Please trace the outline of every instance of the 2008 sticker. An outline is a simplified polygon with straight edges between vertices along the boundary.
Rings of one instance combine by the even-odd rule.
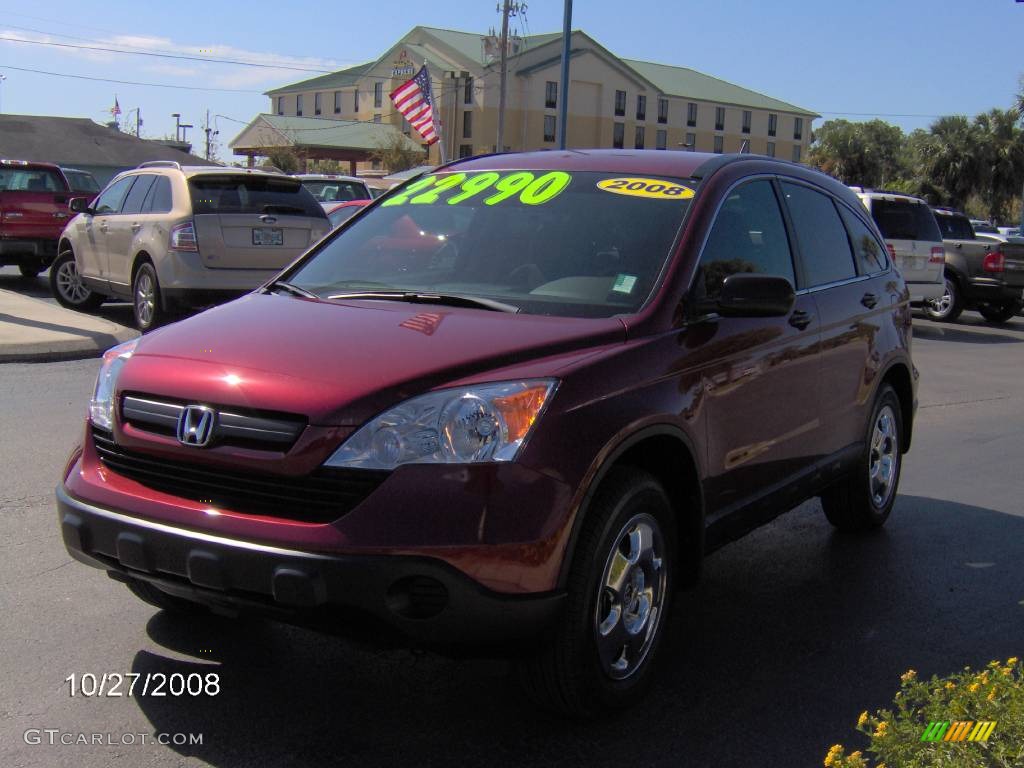
[[[597,187],[604,191],[624,195],[656,199],[675,200],[691,199],[695,194],[694,190],[688,187],[663,180],[647,178],[623,177],[603,180],[597,183]]]
[[[412,183],[407,188],[383,201],[380,206],[387,207],[405,205],[428,205],[442,203],[457,205],[484,193],[489,192],[482,200],[484,205],[493,206],[515,197],[524,205],[539,205],[549,202],[562,192],[572,181],[572,175],[561,171],[553,171],[537,175],[528,171],[518,171],[513,173],[484,172],[468,176],[463,173],[457,173],[427,176]],[[455,193],[445,198],[447,192]]]

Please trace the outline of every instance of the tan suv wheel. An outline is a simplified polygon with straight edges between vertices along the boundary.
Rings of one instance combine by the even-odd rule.
[[[164,312],[162,308],[159,284],[155,269],[151,263],[145,261],[137,269],[134,276],[132,293],[133,311],[136,327],[143,332],[150,330],[160,324],[164,318]]]

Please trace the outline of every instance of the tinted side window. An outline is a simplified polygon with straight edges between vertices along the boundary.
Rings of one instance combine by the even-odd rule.
[[[828,196],[799,185],[784,183],[782,185],[799,244],[808,286],[816,286],[851,278],[857,274],[846,230],[832,201]]]
[[[862,274],[875,274],[883,271],[887,268],[888,262],[885,249],[879,242],[877,238],[863,222],[855,215],[840,205],[838,207],[848,232],[849,238],[853,248],[858,267],[858,271]]]
[[[100,195],[95,204],[95,212],[99,215],[117,213],[121,210],[122,205],[130,187],[135,180],[135,176],[129,176],[116,181],[112,184]]]
[[[157,176],[155,182],[151,188],[142,209],[143,213],[169,213],[173,206],[171,185],[168,177],[164,176]]]
[[[935,216],[943,239],[970,240],[975,239],[975,234],[969,219],[965,216],[959,215],[937,214]]]
[[[719,211],[701,256],[697,279],[698,293],[702,286],[706,297],[713,299],[720,295],[722,283],[727,276],[738,273],[757,273],[784,277],[796,284],[790,248],[779,206],[772,184],[765,179],[744,184],[730,192]]]
[[[122,213],[131,214],[142,212],[143,204],[155,178],[152,174],[144,174],[137,177],[128,195],[122,208]]]
[[[934,215],[927,205],[906,200],[888,200],[875,198],[871,203],[871,213],[883,236],[887,239],[938,241],[942,239]]]

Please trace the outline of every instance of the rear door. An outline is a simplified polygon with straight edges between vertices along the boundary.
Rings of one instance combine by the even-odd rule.
[[[330,226],[322,207],[298,180],[285,177],[249,175],[202,175],[191,176],[189,183],[198,246],[205,267],[216,269],[281,270],[329,231]]]
[[[0,207],[3,236],[7,239],[32,240],[56,240],[70,216],[68,209],[69,195],[64,178],[55,169],[26,165],[5,164],[0,167]]]
[[[872,198],[871,213],[881,233],[892,250],[895,263],[908,283],[934,283],[940,281],[943,267],[941,258],[932,259],[932,249],[942,247],[942,237],[933,213],[923,201],[895,196]]]

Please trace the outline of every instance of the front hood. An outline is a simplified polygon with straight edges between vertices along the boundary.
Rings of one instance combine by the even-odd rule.
[[[144,336],[118,378],[118,390],[196,402],[302,414],[314,425],[357,425],[397,402],[444,384],[475,377],[486,380],[486,371],[625,339],[625,328],[618,319],[582,319],[519,315],[434,305],[379,301],[319,301],[279,295],[253,294]]]

